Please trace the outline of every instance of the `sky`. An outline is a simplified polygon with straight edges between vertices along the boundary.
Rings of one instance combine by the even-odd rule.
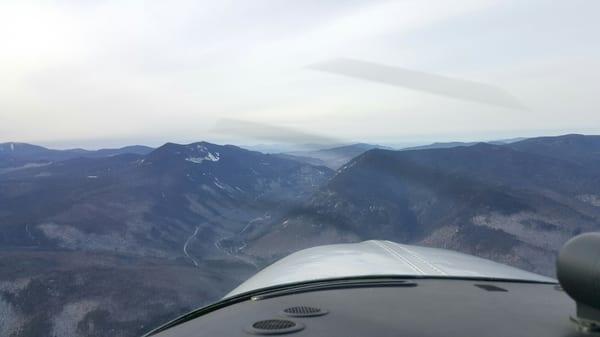
[[[248,130],[253,125],[263,125],[312,137],[389,144],[435,141],[492,139],[568,133],[600,134],[600,55],[599,1],[423,0],[388,1],[370,0],[312,0],[132,1],[1,0],[0,13],[0,142],[16,141],[40,144],[58,148],[79,146],[91,148],[137,144],[158,145],[167,141],[183,143],[204,140],[225,143],[266,143],[277,140],[260,138],[261,129]],[[519,101],[523,108],[505,107],[319,71],[310,66],[340,57],[485,84],[502,90]],[[228,121],[242,121],[247,128],[218,128]]]

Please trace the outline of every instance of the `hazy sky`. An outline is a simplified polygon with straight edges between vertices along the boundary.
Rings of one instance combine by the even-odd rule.
[[[0,5],[0,141],[24,141],[56,146],[108,146],[136,143],[155,145],[165,141],[186,142],[204,140],[237,142],[239,137],[218,134],[212,128],[222,118],[278,125],[341,139],[387,143],[411,140],[483,139],[571,132],[600,133],[600,19],[600,1],[479,1],[379,1],[285,0],[191,1],[1,0]],[[485,83],[504,89],[526,106],[527,110],[501,108],[312,70],[306,66],[338,57],[355,59]]]

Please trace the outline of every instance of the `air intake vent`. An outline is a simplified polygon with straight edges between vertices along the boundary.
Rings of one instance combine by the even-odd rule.
[[[270,319],[254,322],[250,327],[246,329],[249,333],[261,335],[271,335],[286,334],[296,332],[301,330],[305,327],[301,323],[295,322],[291,320],[281,319]]]
[[[506,292],[509,291],[505,289],[494,285],[488,284],[475,284],[475,286],[490,292]]]
[[[306,306],[297,306],[293,307],[290,307],[283,310],[283,314],[288,316],[295,317],[311,317],[320,316],[324,315],[328,313],[328,311],[323,309],[314,307]]]

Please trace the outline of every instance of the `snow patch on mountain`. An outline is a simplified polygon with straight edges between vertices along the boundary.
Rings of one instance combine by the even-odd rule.
[[[199,164],[205,161],[209,161],[216,162],[220,160],[220,153],[218,152],[208,152],[203,156],[190,156],[186,158],[185,159],[185,160],[193,163]]]
[[[214,183],[217,187],[221,189],[225,189],[225,186],[221,183],[217,180],[219,179],[215,179],[214,182]]]

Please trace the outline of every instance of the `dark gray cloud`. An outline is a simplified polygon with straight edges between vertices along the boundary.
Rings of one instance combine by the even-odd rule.
[[[338,58],[307,66],[310,68],[325,72],[401,87],[454,98],[517,109],[525,109],[524,105],[515,98],[502,89],[488,84],[454,78],[407,69],[347,58]]]

